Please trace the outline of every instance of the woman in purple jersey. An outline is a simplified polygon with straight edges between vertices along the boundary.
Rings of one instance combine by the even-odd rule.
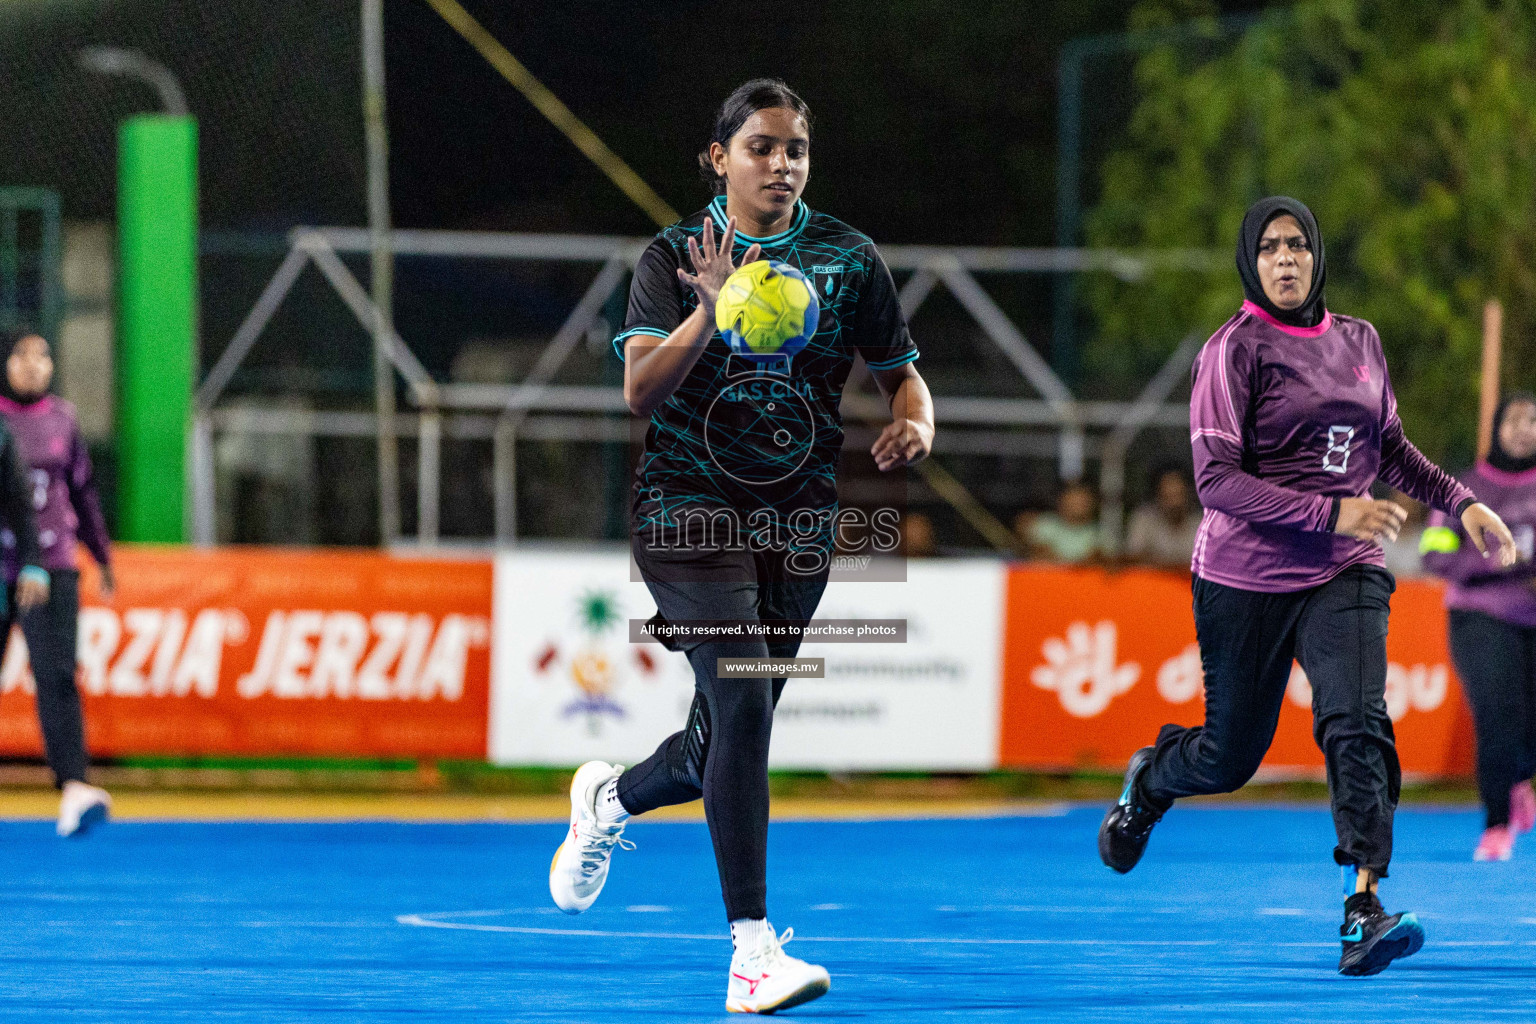
[[[1331,314],[1324,303],[1325,266],[1322,239],[1310,210],[1295,199],[1272,197],[1255,204],[1243,219],[1236,261],[1247,302],[1204,346],[1194,370],[1190,431],[1198,496],[1205,509],[1192,562],[1194,615],[1204,674],[1206,721],[1194,729],[1169,725],[1131,760],[1121,797],[1107,812],[1098,838],[1102,860],[1124,873],[1138,863],[1154,825],[1178,797],[1236,791],[1254,775],[1272,740],[1294,658],[1308,675],[1313,691],[1314,736],[1325,757],[1337,842],[1333,857],[1345,870],[1346,893],[1340,974],[1371,975],[1421,947],[1424,935],[1414,914],[1386,915],[1375,891],[1389,864],[1400,770],[1385,698],[1387,621],[1393,579],[1385,569],[1381,543],[1395,538],[1407,514],[1399,505],[1369,497],[1377,478],[1459,521],[1481,554],[1494,542],[1500,565],[1515,561],[1514,541],[1498,516],[1422,455],[1404,436],[1379,337],[1368,321]]]
[[[1512,569],[1491,565],[1464,541],[1465,533],[1454,520],[1437,511],[1420,543],[1425,567],[1451,582],[1446,594],[1452,655],[1473,712],[1477,741],[1477,771],[1480,796],[1486,810],[1486,829],[1474,851],[1475,861],[1509,860],[1517,834],[1530,831],[1536,821],[1536,797],[1529,782],[1536,771],[1536,589],[1530,557],[1536,530],[1536,395],[1517,393],[1505,398],[1497,411],[1489,456],[1461,478],[1509,523],[1523,561]]]
[[[101,594],[109,599],[114,588],[107,534],[93,477],[92,466],[71,405],[48,394],[54,370],[48,341],[34,332],[20,332],[9,347],[4,369],[9,395],[0,398],[0,408],[27,467],[37,527],[40,564],[50,581],[47,601],[30,609],[18,601],[8,601],[0,622],[0,652],[10,636],[14,608],[20,605],[19,622],[26,643],[36,684],[37,706],[47,759],[61,793],[57,831],[60,836],[78,835],[107,817],[112,802],[106,791],[85,782],[88,763],[80,698],[75,678],[79,588],[76,543],[84,543],[101,568]],[[13,536],[4,536],[7,588],[15,588],[29,571],[20,565]]]

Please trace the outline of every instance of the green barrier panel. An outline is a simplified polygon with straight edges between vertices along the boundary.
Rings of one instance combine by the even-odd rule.
[[[119,247],[116,437],[118,460],[119,539],[127,541],[180,542],[186,539],[186,445],[196,361],[197,273],[197,124],[192,117],[141,115],[125,120],[119,131],[118,243]]]

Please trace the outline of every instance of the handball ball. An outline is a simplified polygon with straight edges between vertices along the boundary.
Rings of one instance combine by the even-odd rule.
[[[716,324],[733,353],[750,360],[764,362],[794,355],[802,349],[816,330],[819,318],[819,304],[814,289],[801,271],[785,262],[759,260],[736,269],[722,287],[716,306]]]

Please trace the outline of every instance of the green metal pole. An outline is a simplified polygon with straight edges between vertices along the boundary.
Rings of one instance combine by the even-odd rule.
[[[185,541],[185,455],[196,362],[198,191],[196,121],[190,116],[142,115],[125,120],[119,131],[118,245],[119,249],[116,438],[118,458],[119,535],[123,540],[171,543]]]

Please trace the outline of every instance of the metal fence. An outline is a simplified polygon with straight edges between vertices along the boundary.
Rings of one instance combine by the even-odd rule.
[[[1078,249],[948,247],[890,245],[880,250],[894,273],[908,273],[900,290],[900,303],[909,320],[937,289],[947,289],[1038,398],[1008,398],[934,394],[935,414],[942,433],[936,454],[1016,454],[1052,458],[1064,480],[1080,478],[1089,457],[1098,457],[1107,536],[1117,537],[1122,519],[1125,464],[1131,442],[1147,427],[1186,428],[1188,408],[1166,401],[1196,352],[1195,338],[1186,339],[1134,402],[1078,400],[975,275],[1102,272],[1132,281],[1158,270],[1205,271],[1213,264],[1210,254],[1195,249],[1139,253]],[[650,238],[400,230],[389,233],[394,254],[594,265],[597,273],[523,380],[509,384],[443,383],[435,380],[391,326],[387,360],[403,381],[412,410],[392,416],[396,435],[417,437],[417,543],[438,544],[443,437],[491,440],[494,541],[511,545],[518,537],[516,456],[518,440],[628,441],[629,413],[619,387],[558,385],[551,382],[629,275]],[[202,545],[215,542],[215,432],[318,437],[377,437],[381,418],[366,412],[297,412],[290,408],[219,405],[235,373],[305,269],[313,264],[366,331],[377,329],[377,309],[341,256],[370,252],[369,232],[354,228],[299,228],[291,233],[289,251],[197,390],[190,441],[194,540]],[[381,481],[381,501],[399,501]]]

